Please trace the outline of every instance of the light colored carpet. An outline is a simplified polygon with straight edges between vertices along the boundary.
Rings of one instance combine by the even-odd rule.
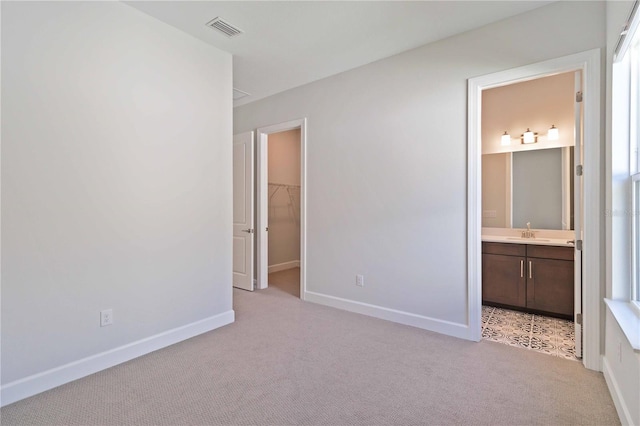
[[[3,408],[1,412],[2,425],[202,425],[228,424],[287,425],[314,424],[337,425],[415,424],[492,424],[613,425],[619,422],[602,374],[586,370],[578,363],[493,342],[469,342],[389,322],[304,302],[274,285],[266,290],[252,293],[234,289],[235,323]]]

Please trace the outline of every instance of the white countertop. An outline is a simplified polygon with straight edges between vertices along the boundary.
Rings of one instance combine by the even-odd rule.
[[[528,238],[524,238],[512,236],[498,235],[487,235],[483,234],[481,238],[483,242],[515,243],[516,244],[545,245],[555,246],[574,247],[574,243],[569,243],[567,242],[573,239],[561,238],[548,238],[544,237]]]

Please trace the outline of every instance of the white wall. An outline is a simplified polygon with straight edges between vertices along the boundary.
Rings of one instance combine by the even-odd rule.
[[[640,353],[633,350],[619,325],[611,312],[607,310],[606,322],[605,353],[603,362],[605,375],[609,389],[615,401],[617,410],[623,424],[640,425]]]
[[[299,266],[300,256],[300,178],[301,174],[300,161],[301,144],[300,139],[300,129],[294,129],[288,131],[270,134],[268,138],[268,182],[296,186],[298,188],[269,187],[268,225],[269,229],[268,238],[268,266],[280,265],[284,267],[291,266]]]
[[[467,79],[473,77],[604,46],[604,4],[600,2],[559,2],[479,29],[434,43],[234,109],[234,126],[236,133],[301,117],[308,117],[307,182],[307,291],[313,293],[307,299],[335,305],[463,337],[468,336],[467,325],[466,177],[467,157],[466,147]],[[355,274],[364,274],[365,287],[355,287]]]
[[[232,143],[231,56],[119,2],[2,2],[2,379],[4,404],[15,398],[13,384],[22,379],[38,381],[36,375],[64,365],[190,324],[211,328],[233,320],[231,297]],[[100,328],[99,311],[112,307],[115,324]],[[36,382],[31,389],[23,392],[38,391]]]

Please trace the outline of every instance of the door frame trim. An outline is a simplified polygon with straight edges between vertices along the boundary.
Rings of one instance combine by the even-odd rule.
[[[604,204],[604,199],[601,195],[601,150],[601,103],[601,49],[594,49],[584,52],[473,78],[468,79],[468,105],[467,210],[468,303],[469,332],[471,340],[480,341],[481,337],[482,276],[481,263],[481,112],[482,90],[534,79],[560,73],[581,70],[583,76],[584,130],[584,209],[584,242],[582,270],[583,282],[583,363],[586,368],[598,371],[602,370],[600,345],[602,308],[604,293],[601,260],[601,233],[602,215],[601,208]]]
[[[256,141],[257,145],[257,216],[256,234],[257,238],[256,250],[257,262],[257,289],[264,289],[268,287],[268,235],[266,229],[268,222],[268,158],[267,154],[268,136],[272,134],[300,128],[300,261],[300,298],[304,300],[306,289],[306,197],[307,193],[306,156],[307,135],[306,131],[307,119],[301,118],[281,123],[258,128]]]

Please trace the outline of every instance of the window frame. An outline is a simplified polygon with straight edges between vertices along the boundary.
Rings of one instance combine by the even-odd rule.
[[[631,279],[630,300],[636,308],[640,311],[640,209],[640,173],[635,173],[630,176],[631,182],[631,231]]]
[[[614,51],[612,69],[611,92],[611,136],[609,149],[611,186],[607,201],[612,209],[609,211],[607,228],[610,233],[607,250],[608,271],[611,287],[607,288],[608,297],[604,300],[608,310],[622,330],[633,350],[640,351],[640,154],[640,120],[638,116],[640,109],[640,31],[636,31],[640,26],[640,0],[635,0]]]
[[[640,19],[637,13],[637,4],[636,2],[632,19],[630,19],[628,32],[629,40],[625,40],[626,46],[619,58],[619,62],[628,68],[628,79],[627,83],[628,95],[628,139],[630,165],[629,169],[630,173],[630,194],[631,208],[629,212],[631,223],[630,229],[631,233],[630,237],[631,247],[629,300],[638,313],[640,313],[640,136],[640,120],[639,116],[640,110],[640,31],[636,31]]]

